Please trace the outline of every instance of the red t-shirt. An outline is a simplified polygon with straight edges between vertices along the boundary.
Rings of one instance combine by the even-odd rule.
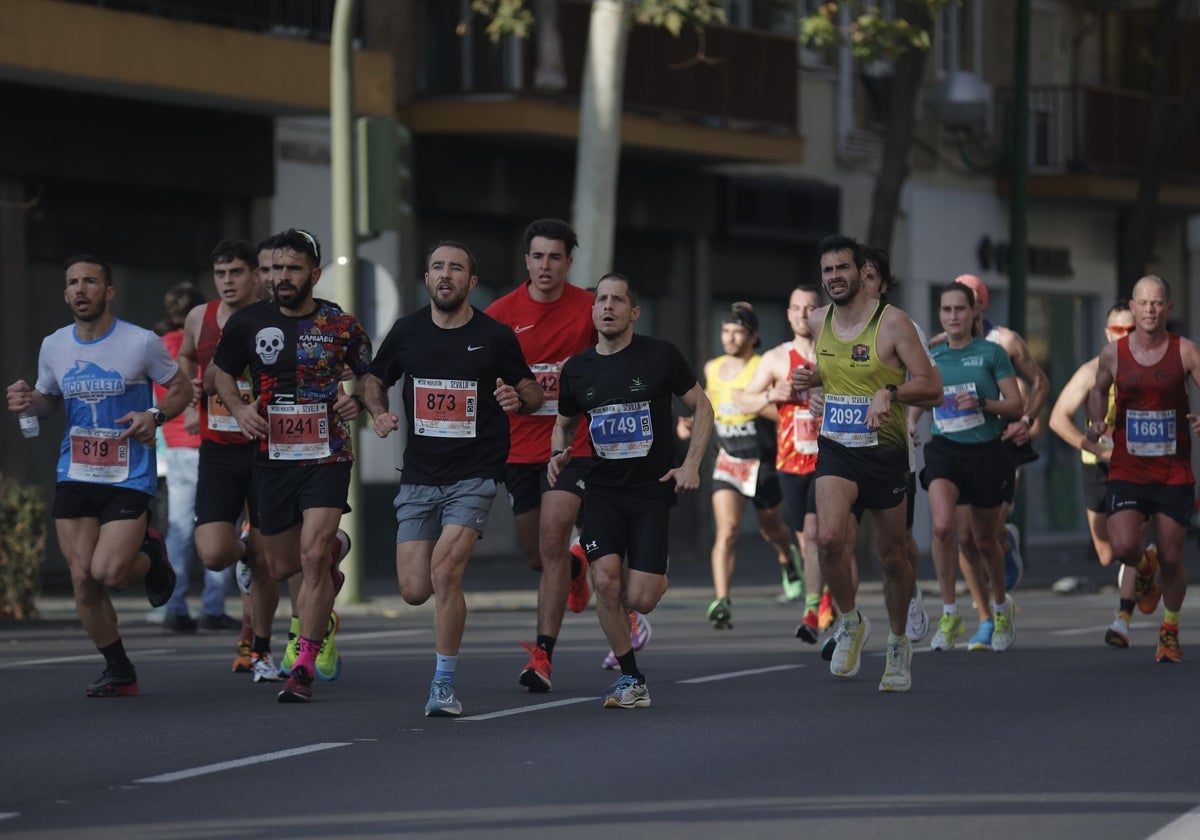
[[[1128,335],[1118,340],[1115,385],[1115,417],[1113,435],[1114,448],[1109,468],[1109,480],[1145,484],[1182,485],[1195,484],[1191,463],[1191,446],[1187,373],[1182,365],[1178,335],[1169,334],[1168,345],[1160,361],[1150,367],[1139,364],[1130,352]]]
[[[185,412],[166,422],[162,427],[163,438],[168,447],[191,448],[198,448],[200,444],[200,436],[189,434],[185,429]],[[183,339],[183,329],[177,329],[162,336],[163,343],[173,359],[177,358]],[[166,393],[166,388],[154,382],[154,390],[156,402],[160,401]]]
[[[597,336],[592,317],[593,294],[569,283],[564,285],[562,294],[556,301],[545,303],[531,299],[527,282],[494,302],[486,310],[486,314],[513,328],[526,360],[545,393],[545,404],[533,415],[509,415],[511,443],[508,463],[517,464],[545,463],[549,459],[551,435],[558,411],[559,380],[563,361],[596,344]],[[586,423],[580,422],[571,451],[575,457],[584,456],[590,452]]]
[[[241,445],[250,441],[241,432],[231,413],[225,408],[218,397],[214,394],[203,396],[199,404],[200,416],[200,435],[204,441],[225,445]],[[197,340],[196,349],[199,376],[203,377],[205,369],[211,363],[222,332],[217,320],[221,300],[207,302]],[[244,402],[248,403],[252,400],[251,385],[244,372],[236,381]]]

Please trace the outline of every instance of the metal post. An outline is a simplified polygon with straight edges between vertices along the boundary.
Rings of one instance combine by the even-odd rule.
[[[1029,148],[1029,77],[1031,0],[1016,0],[1013,97],[1010,178],[1010,276],[1009,327],[1024,337],[1026,326],[1028,255],[1027,231]],[[1021,542],[1027,544],[1026,527],[1026,500],[1024,492],[1018,492],[1011,516],[1021,533]]]

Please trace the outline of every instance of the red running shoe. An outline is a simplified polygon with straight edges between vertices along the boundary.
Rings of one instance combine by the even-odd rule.
[[[567,601],[567,608],[574,613],[581,613],[587,608],[591,594],[588,576],[588,562],[584,551],[580,543],[576,542],[571,545],[570,550],[571,555],[579,561],[580,569],[579,573],[571,578]]]
[[[546,651],[534,644],[522,642],[521,646],[530,654],[530,659],[521,673],[518,682],[533,693],[545,693],[551,691],[551,679],[552,665]]]

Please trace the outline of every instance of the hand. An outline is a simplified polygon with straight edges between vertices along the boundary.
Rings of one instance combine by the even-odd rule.
[[[700,486],[698,468],[685,463],[679,467],[670,470],[659,479],[660,483],[674,480],[676,493],[695,490]]]
[[[811,416],[818,417],[823,416],[824,396],[824,391],[818,392],[810,392],[809,401],[809,412]]]
[[[184,410],[184,429],[190,435],[196,435],[200,433],[199,414],[198,408],[193,404]]]
[[[1190,414],[1185,415],[1188,421],[1193,435],[1200,435],[1200,415]]]
[[[238,423],[243,435],[249,439],[254,440],[267,437],[269,429],[268,421],[260,414],[260,400],[256,397],[251,403],[238,403],[230,408],[231,412]]]
[[[494,396],[501,408],[508,413],[518,413],[524,405],[520,396],[514,387],[503,382],[502,378],[497,378],[494,392]]]
[[[807,390],[810,386],[813,376],[813,372],[811,368],[802,366],[798,366],[792,370],[790,379],[792,388],[797,391]]]
[[[1086,430],[1085,435],[1088,440],[1093,443],[1097,443],[1107,430],[1107,424],[1102,420],[1096,421],[1089,424]],[[1193,415],[1188,415],[1189,419]]]
[[[118,436],[119,441],[132,438],[146,444],[153,445],[156,436],[157,424],[152,414],[146,410],[141,411],[131,411],[114,421],[119,425],[127,424],[130,426]]]
[[[559,452],[559,453],[550,457],[547,463],[547,478],[549,486],[552,488],[556,487],[557,479],[563,468],[569,464],[571,457],[571,451],[568,449]]]
[[[1002,433],[1001,438],[1002,441],[1012,442],[1015,446],[1022,446],[1030,442],[1029,427],[1023,420],[1016,420],[1009,423]]]
[[[691,416],[681,416],[677,417],[676,430],[677,437],[682,440],[689,440],[691,436],[692,428],[694,420]]]
[[[198,377],[191,380],[193,391],[192,399],[189,403],[189,407],[196,406],[200,400],[204,397],[203,380]],[[193,432],[188,432],[193,434]]]
[[[18,380],[6,388],[8,410],[13,413],[20,413],[31,407],[34,390],[25,380]]]
[[[885,389],[881,389],[874,394],[867,410],[865,421],[867,428],[871,430],[877,430],[885,425],[890,415],[892,398],[890,392]]]
[[[350,422],[357,418],[362,410],[359,400],[352,395],[347,394],[344,388],[343,382],[339,381],[337,385],[336,398],[334,404],[334,410],[345,422]]]
[[[384,439],[399,427],[399,417],[394,413],[386,412],[374,417],[373,424],[373,429],[379,438]]]
[[[910,426],[908,430],[909,436],[913,446],[919,448],[922,444],[919,429],[915,426]]]
[[[967,391],[960,391],[955,396],[955,405],[958,410],[973,410],[977,408],[982,409],[982,400],[974,393]]]

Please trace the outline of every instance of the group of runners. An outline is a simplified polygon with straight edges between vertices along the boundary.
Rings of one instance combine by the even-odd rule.
[[[948,650],[965,630],[955,602],[955,569],[961,568],[980,613],[970,647],[1005,651],[1015,640],[1004,522],[1022,452],[1049,388],[1020,338],[985,321],[986,287],[968,275],[940,289],[941,334],[930,343],[911,318],[885,301],[895,286],[886,254],[837,235],[819,243],[821,287],[797,286],[787,304],[794,339],[757,357],[758,319],[751,304],[735,303],[721,328],[724,356],[706,364],[704,385],[675,345],[633,331],[641,312],[635,284],[620,273],[606,273],[587,291],[567,283],[577,236],[559,219],[530,223],[523,238],[528,279],[483,311],[469,303],[479,272],[467,245],[442,240],[425,257],[428,305],[397,320],[376,352],[355,316],[313,294],[321,275],[321,245],[306,231],[291,228],[254,247],[237,240],[221,242],[212,256],[218,298],[189,313],[176,363],[156,335],[116,318],[108,307],[116,292],[109,265],[86,253],[65,261],[65,294],[74,322],[44,339],[35,386],[21,379],[7,388],[8,409],[48,416],[61,402],[67,415],[52,511],[84,628],[106,662],[88,697],[136,694],[137,674],[123,647],[108,591],[143,582],[151,605],[165,604],[177,583],[161,536],[146,523],[155,485],[153,441],[157,427],[192,404],[199,407],[202,434],[196,504],[196,550],[207,569],[244,566],[250,651],[239,649],[233,670],[249,670],[255,682],[283,680],[279,702],[311,701],[315,680],[338,677],[336,597],[350,540],[341,529],[353,461],[351,423],[364,411],[381,439],[404,427],[406,436],[396,510],[396,567],[400,593],[412,605],[434,598],[435,660],[425,715],[461,715],[454,679],[467,616],[462,577],[501,483],[506,486],[526,560],[540,573],[536,630],[517,680],[531,692],[550,691],[554,648],[567,609],[581,613],[592,599],[610,649],[602,665],[621,672],[603,700],[612,709],[650,706],[649,689],[635,656],[651,636],[647,618],[667,589],[669,514],[679,492],[695,490],[715,426],[713,600],[707,616],[719,630],[732,628],[733,541],[748,500],[777,556],[786,600],[804,600],[797,636],[812,644],[841,616],[822,651],[836,677],[855,676],[872,623],[858,608],[854,547],[862,514],[871,511],[890,630],[880,691],[910,689],[912,644],[928,633],[912,534],[918,415],[932,408],[934,425],[919,480],[931,498],[934,563],[944,607],[931,648]],[[1179,662],[1178,617],[1186,587],[1181,548],[1194,494],[1189,442],[1200,421],[1187,410],[1187,379],[1200,383],[1196,345],[1167,331],[1169,287],[1155,276],[1134,286],[1131,321],[1109,321],[1110,345],[1076,375],[1052,412],[1051,428],[1096,459],[1088,486],[1107,480],[1104,509],[1090,518],[1100,554],[1131,568],[1108,641],[1128,646],[1131,609],[1155,610],[1160,584],[1165,610],[1155,658]],[[288,645],[278,664],[269,649],[272,625],[285,579],[293,602]],[[400,380],[404,419],[390,406],[390,389]],[[1083,405],[1090,422],[1082,433],[1067,419]],[[674,461],[675,430],[688,440],[682,464]],[[1145,522],[1153,528],[1157,547],[1145,551]],[[690,415],[676,423],[675,397]],[[167,388],[154,405],[151,383]]]

